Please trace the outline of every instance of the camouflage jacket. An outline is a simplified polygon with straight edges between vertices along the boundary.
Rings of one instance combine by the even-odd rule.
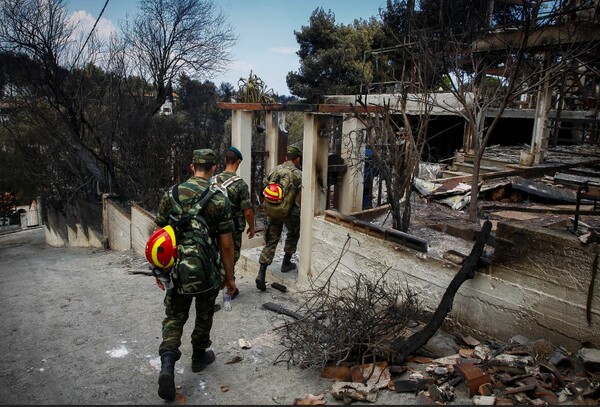
[[[252,201],[251,203],[249,188],[247,184],[243,179],[235,181],[227,187],[227,195],[230,201],[232,209],[232,214],[234,225],[237,231],[244,231],[246,224],[244,213],[246,209],[253,208]],[[235,173],[224,171],[214,177],[216,181],[219,185],[238,174]]]
[[[231,205],[228,199],[220,191],[214,194],[204,210],[204,217],[210,230],[215,238],[220,234],[230,233],[234,231],[232,216]],[[163,194],[155,220],[155,222],[158,226],[163,227],[169,224],[169,216],[171,208],[170,194],[172,187]],[[195,192],[185,186],[180,184],[178,189],[180,202],[184,211],[188,211],[197,198]],[[199,186],[203,192],[209,186],[209,181],[203,178],[192,176],[186,182],[194,183]]]

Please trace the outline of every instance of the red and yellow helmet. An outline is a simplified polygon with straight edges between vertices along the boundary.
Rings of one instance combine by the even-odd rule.
[[[279,184],[275,183],[269,183],[263,190],[263,195],[266,200],[271,203],[276,204],[281,203],[283,199],[284,193],[283,187]]]
[[[146,245],[145,254],[148,261],[155,266],[162,269],[167,269],[173,266],[177,256],[177,249],[176,245],[175,232],[172,226],[168,225],[155,231],[149,238]]]

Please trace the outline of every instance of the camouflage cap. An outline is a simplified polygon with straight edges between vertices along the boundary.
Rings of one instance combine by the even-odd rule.
[[[302,151],[299,147],[293,146],[289,146],[287,150],[287,153],[291,153],[296,154],[302,156]]]
[[[194,150],[193,155],[193,164],[217,164],[217,156],[215,152],[211,149],[197,149],[199,150]]]

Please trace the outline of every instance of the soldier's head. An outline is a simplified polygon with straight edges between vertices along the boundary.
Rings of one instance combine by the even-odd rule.
[[[240,151],[236,148],[232,146],[228,148],[228,149],[225,153],[224,158],[225,156],[225,163],[226,165],[230,165],[235,164],[239,159],[240,163],[243,159],[243,157]]]
[[[302,159],[302,151],[299,147],[293,146],[289,146],[287,150],[287,155],[286,153],[287,160],[291,161],[296,165],[294,166],[299,167],[300,164]]]
[[[215,152],[211,149],[197,149],[199,150],[194,150],[192,164],[194,172],[200,171],[207,172],[213,170],[217,163],[217,156]]]

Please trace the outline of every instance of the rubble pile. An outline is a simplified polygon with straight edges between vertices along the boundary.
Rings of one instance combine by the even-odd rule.
[[[481,343],[474,338],[457,336],[456,343],[459,352],[439,357],[412,356],[400,365],[392,365],[385,361],[353,366],[326,366],[322,371],[322,376],[335,381],[331,391],[333,397],[347,404],[357,401],[376,403],[378,391],[388,390],[399,393],[414,393],[416,405],[446,405],[455,401],[455,392],[459,390],[467,393],[472,403],[476,405],[568,405],[597,405],[600,400],[600,350],[584,347],[575,353],[571,353],[542,339],[533,341],[518,334],[507,343],[488,341]]]

